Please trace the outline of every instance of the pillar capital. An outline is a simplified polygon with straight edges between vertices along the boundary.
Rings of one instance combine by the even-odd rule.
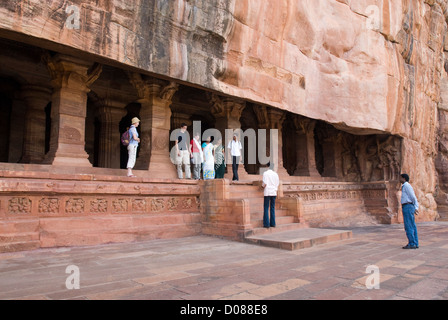
[[[209,100],[212,104],[211,113],[216,119],[221,118],[232,119],[239,122],[242,113],[246,105],[245,101],[237,99],[230,97],[221,97],[215,94],[209,94]],[[237,129],[235,128],[228,128],[231,129]],[[238,128],[241,126],[239,124]]]
[[[254,107],[254,111],[256,115],[258,123],[260,128],[267,129],[277,129],[281,130],[284,121],[286,117],[286,113],[284,111],[261,105]]]
[[[277,129],[281,130],[283,125],[284,120],[286,119],[286,115],[285,111],[277,109],[271,108],[269,108],[268,111],[268,116],[270,123],[270,127],[273,129]]]
[[[133,72],[129,72],[128,75],[131,83],[137,91],[139,100],[137,101],[142,103],[150,101],[159,100],[166,103],[171,104],[174,95],[177,91],[178,87],[177,83],[173,82],[169,82],[154,78],[144,76],[138,73]]]
[[[268,114],[267,108],[268,107],[259,105],[260,106],[255,106],[253,109],[257,119],[258,125],[260,128],[264,129],[269,128],[270,124],[270,120]]]
[[[302,133],[307,134],[311,133],[314,134],[314,130],[316,123],[316,121],[312,119],[307,118],[297,115],[296,114],[293,118],[293,122],[295,130]]]
[[[60,54],[52,56],[47,52],[42,58],[46,62],[48,70],[52,79],[51,82],[54,88],[76,88],[87,93],[90,91],[90,86],[100,75],[103,67],[98,63],[93,64],[84,60],[71,56]]]

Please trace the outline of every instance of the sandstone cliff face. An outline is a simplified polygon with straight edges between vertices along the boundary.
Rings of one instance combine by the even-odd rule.
[[[425,212],[424,219],[436,218],[435,194],[440,202],[446,201],[448,153],[444,147],[448,138],[445,128],[447,113],[448,90],[446,69],[448,45],[445,41],[447,31],[447,0],[334,0],[268,1],[246,0],[140,0],[52,1],[23,0],[3,2],[0,6],[0,36],[14,37],[19,33],[24,41],[58,51],[77,49],[91,53],[119,65],[128,65],[149,72],[187,82],[224,93],[287,110],[311,118],[324,120],[339,128],[355,134],[387,133],[403,137],[402,150],[402,170],[409,173]],[[61,42],[65,47],[55,46]]]

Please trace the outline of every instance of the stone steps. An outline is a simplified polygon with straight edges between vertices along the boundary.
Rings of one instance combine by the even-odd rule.
[[[287,250],[294,250],[306,248],[321,244],[348,239],[352,238],[352,232],[349,230],[343,230],[315,228],[310,228],[310,224],[307,221],[307,215],[311,220],[315,217],[324,221],[331,217],[333,219],[340,216],[359,215],[363,214],[365,210],[363,199],[355,199],[345,201],[344,206],[340,207],[340,200],[327,199],[317,202],[304,202],[303,205],[305,212],[304,219],[305,223],[300,223],[296,222],[296,217],[289,215],[287,209],[283,209],[276,203],[276,222],[277,226],[274,228],[263,228],[263,192],[260,187],[248,184],[234,184],[230,186],[229,193],[230,198],[237,199],[244,199],[249,202],[252,229],[245,232],[244,241],[248,243]],[[368,206],[375,208],[384,204],[384,201],[380,201],[372,200],[367,203]],[[378,210],[378,214],[383,214],[383,210]]]
[[[277,222],[277,226],[273,228],[264,228],[261,222],[260,226],[256,227],[249,231],[246,231],[245,237],[262,236],[260,235],[273,234],[288,231],[301,229],[310,227],[305,223],[288,222],[282,223],[278,223],[278,221],[275,222]]]
[[[295,222],[295,218],[291,216],[277,216],[276,214],[276,222],[277,226],[281,226],[285,224],[294,224]],[[251,225],[255,228],[262,228],[263,226],[263,217],[262,215],[259,217],[255,217],[254,219],[251,215]]]
[[[352,237],[352,232],[347,230],[326,229],[314,228],[303,228],[299,228],[291,230],[269,232],[262,234],[256,234],[245,237],[245,242],[260,245],[287,250],[294,250],[308,248],[313,246],[331,242],[349,239]]]
[[[309,227],[304,223],[296,223],[296,217],[288,214],[288,210],[280,207],[277,201],[276,206],[276,228],[263,228],[263,219],[264,199],[263,190],[258,186],[243,184],[232,184],[230,187],[229,194],[231,199],[246,199],[249,203],[252,229],[245,232],[244,239],[245,242],[254,244],[263,245],[268,245],[272,247],[285,248],[289,247],[281,241],[272,240],[270,241],[265,241],[259,237],[274,235],[301,229]]]

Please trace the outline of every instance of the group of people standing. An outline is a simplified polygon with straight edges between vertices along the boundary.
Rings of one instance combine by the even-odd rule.
[[[191,172],[190,161],[193,166],[193,179],[197,180],[201,179],[201,170],[203,180],[224,178],[226,165],[225,160],[225,149],[222,143],[222,139],[218,139],[215,143],[212,143],[211,137],[207,137],[201,145],[200,134],[196,132],[192,139],[188,142],[187,124],[182,124],[175,144],[176,150],[176,163],[178,176],[179,180],[183,178],[183,166],[185,169],[185,179],[191,179]],[[229,144],[231,155],[237,154],[238,158],[233,160],[232,167],[235,167],[233,180],[238,180],[238,176],[237,172],[239,159],[241,155],[242,145],[235,137]],[[233,146],[232,142],[236,143],[238,147],[230,148]]]
[[[193,163],[193,179],[197,180],[201,179],[201,170],[203,180],[224,178],[225,170],[226,166],[225,161],[225,149],[222,143],[222,139],[219,139],[216,143],[212,143],[211,137],[207,137],[205,141],[201,144],[199,133],[195,133],[193,139],[189,141],[189,134],[187,131],[187,125],[183,123],[175,141],[175,163],[177,167],[178,178],[183,180],[183,172],[182,167],[185,166],[185,179],[191,179],[191,170],[190,163]],[[137,129],[141,121],[135,116],[131,121],[131,125],[127,130],[129,133],[129,139],[127,147],[128,152],[127,173],[127,177],[136,177],[132,171],[135,165],[138,146],[140,142],[139,134]],[[238,164],[240,160],[242,145],[235,134],[228,147],[232,158],[233,180],[239,180],[238,173]]]

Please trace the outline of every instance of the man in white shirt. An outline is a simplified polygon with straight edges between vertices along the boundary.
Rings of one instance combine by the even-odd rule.
[[[278,189],[279,185],[279,177],[277,173],[273,171],[274,165],[269,163],[268,164],[269,169],[263,173],[263,181],[262,186],[264,189],[264,203],[263,228],[276,227],[275,216],[275,203]],[[270,218],[269,215],[269,208],[270,210]]]
[[[239,180],[238,173],[238,165],[240,160],[242,147],[241,143],[238,139],[237,135],[236,134],[233,136],[233,140],[230,141],[228,145],[228,149],[230,149],[230,153],[232,158],[232,166],[233,176],[232,181],[237,181]]]
[[[189,138],[189,134],[187,131],[187,124],[183,123],[182,122],[181,126],[175,145],[177,153],[176,161],[178,176],[179,179],[183,179],[182,164],[185,168],[185,175],[186,179],[190,179],[191,177],[190,160],[191,156],[190,155]]]

